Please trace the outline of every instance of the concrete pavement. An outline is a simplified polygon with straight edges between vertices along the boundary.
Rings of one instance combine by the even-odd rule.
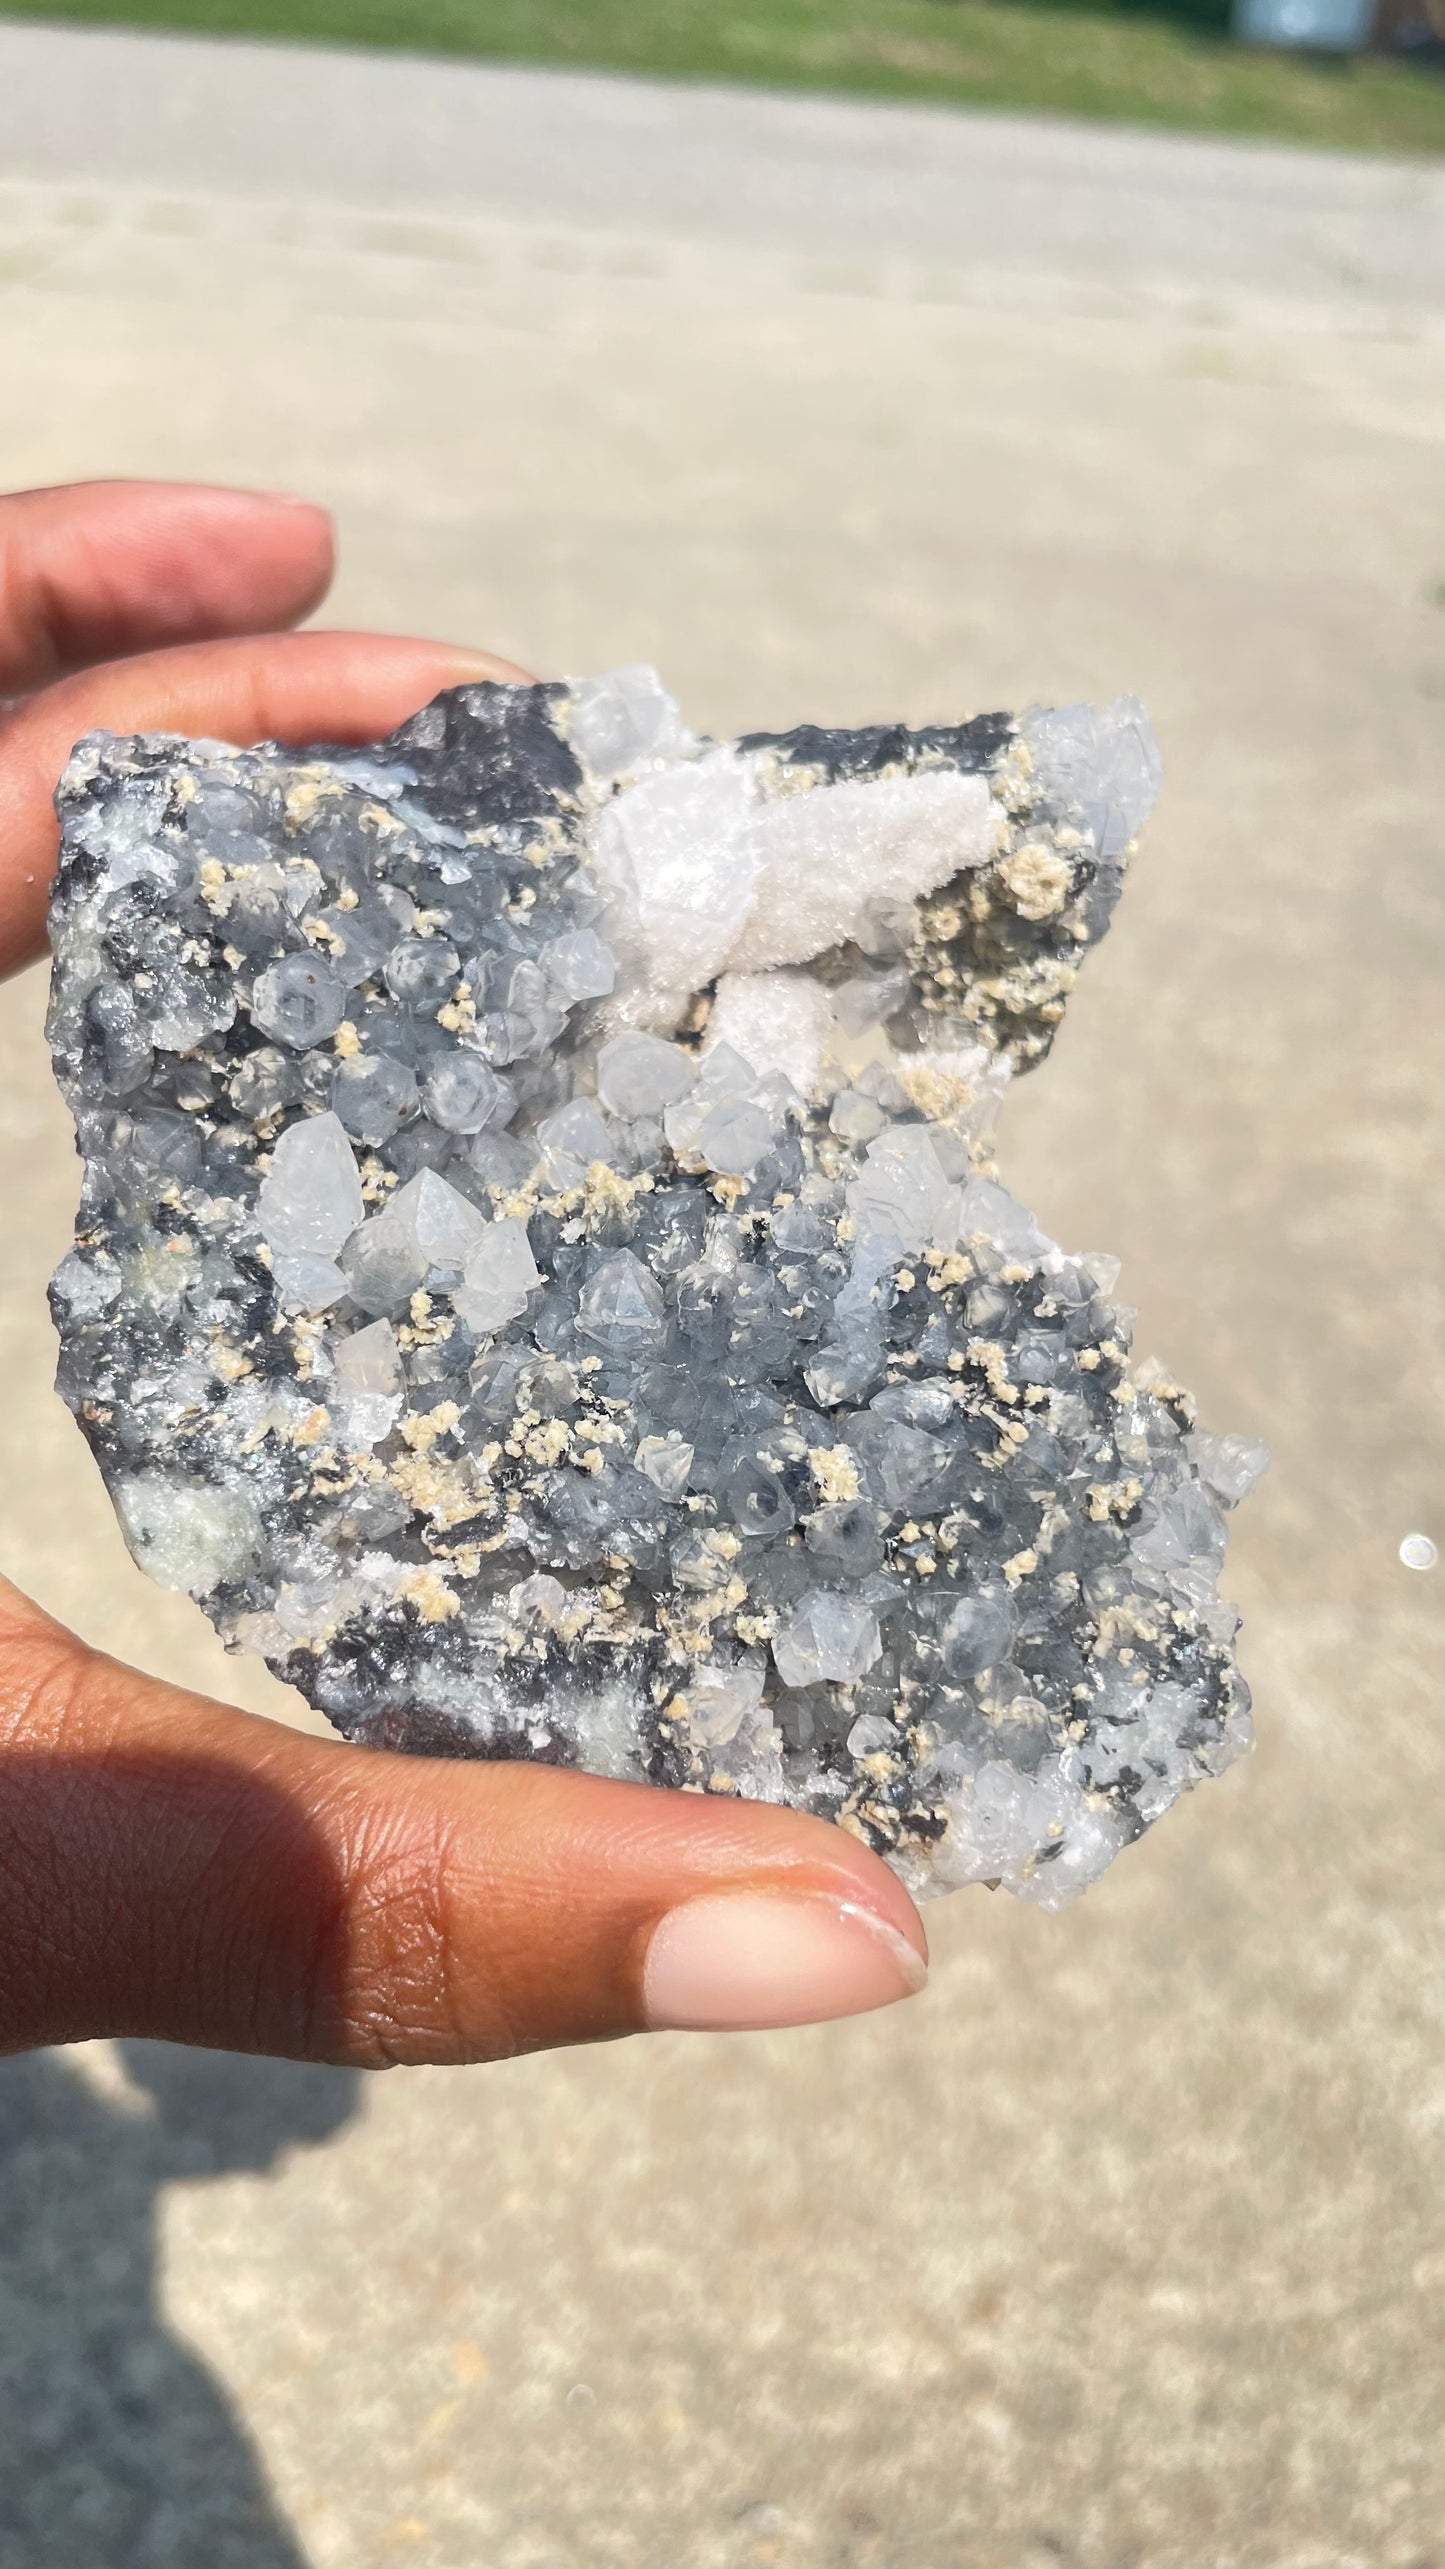
[[[967,1893],[933,1911],[934,1988],[891,2017],[783,2038],[668,2042],[374,2084],[99,2047],[0,2073],[0,2569],[474,2569],[1440,2569],[1442,2364],[1426,2318],[1441,2281],[1438,1582],[1399,1565],[1401,1536],[1438,1525],[1438,1017],[1445,372],[1428,172],[1060,128],[288,52],[236,50],[0,27],[0,483],[171,470],[312,490],[337,508],[345,553],[334,616],[451,632],[548,669],[656,657],[704,725],[914,716],[1137,687],[1156,715],[1170,782],[1138,873],[1053,1061],[1014,1103],[1004,1163],[1063,1240],[1120,1251],[1145,1346],[1167,1354],[1215,1422],[1268,1435],[1277,1455],[1231,1556],[1262,1736],[1258,1758],[1175,1815],[1061,1922]],[[76,1170],[41,1052],[35,979],[0,1017],[5,1205],[3,1511],[7,1564],[51,1607],[145,1665],[260,1708],[297,1709],[130,1570],[90,1463],[53,1393],[42,1281],[67,1236]]]
[[[1247,312],[1275,321],[1305,312],[1369,330],[1445,319],[1445,166],[1026,118],[422,59],[92,30],[78,33],[0,22],[0,169],[71,189],[84,177],[112,190],[301,205],[313,225],[324,208],[440,222],[429,249],[463,255],[469,232],[532,233],[577,256],[628,255],[654,274],[717,264],[732,278],[1024,305],[1063,301],[1089,313],[1154,306],[1208,321]]]

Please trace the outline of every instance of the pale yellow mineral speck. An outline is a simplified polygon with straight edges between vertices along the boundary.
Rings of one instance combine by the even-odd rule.
[[[896,1075],[913,1105],[930,1120],[945,1124],[956,1118],[973,1102],[974,1091],[955,1076],[944,1073],[924,1060],[899,1063]]]
[[[1035,923],[1056,915],[1063,908],[1073,886],[1073,869],[1066,858],[1047,842],[1027,842],[1002,860],[997,870],[1021,917]]]
[[[338,795],[344,790],[340,782],[324,767],[301,768],[285,797],[284,809],[286,824],[290,831],[296,832],[313,819],[322,801],[329,796]]]
[[[850,1501],[858,1497],[860,1486],[856,1459],[848,1447],[840,1444],[829,1448],[813,1448],[808,1451],[809,1467],[822,1501],[826,1504]]]
[[[404,1571],[398,1582],[399,1593],[411,1603],[424,1623],[433,1624],[455,1618],[461,1611],[459,1600],[443,1576],[431,1565],[419,1565]]]
[[[468,983],[459,982],[450,1001],[436,1011],[437,1022],[451,1033],[464,1034],[473,1031],[477,1022],[474,996]]]
[[[410,1414],[402,1422],[401,1431],[405,1441],[414,1452],[426,1453],[439,1437],[455,1426],[461,1414],[457,1403],[445,1400],[429,1411]]]

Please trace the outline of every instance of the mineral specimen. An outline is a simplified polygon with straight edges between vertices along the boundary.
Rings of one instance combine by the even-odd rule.
[[[359,1740],[443,1753],[531,1758],[793,1804],[834,1818],[880,1849],[919,1893],[982,1880],[1059,1908],[1188,1787],[1248,1744],[1248,1696],[1231,1657],[1236,1614],[1216,1596],[1228,1514],[1263,1464],[1261,1447],[1197,1432],[1189,1399],[1157,1366],[1131,1367],[1112,1258],[1063,1254],[998,1180],[989,1141],[1004,1090],[1047,1051],[1082,954],[1104,932],[1158,777],[1152,736],[1133,701],[924,729],[800,730],[719,746],[692,736],[652,672],[632,669],[565,685],[464,687],[364,754],[92,735],[63,777],[51,1041],[85,1165],[76,1244],[53,1280],[62,1391],[91,1442],[135,1557]]]

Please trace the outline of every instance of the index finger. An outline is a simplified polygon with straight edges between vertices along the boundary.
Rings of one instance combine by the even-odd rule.
[[[243,635],[292,625],[314,609],[329,585],[335,560],[330,520],[321,508],[288,497],[209,486],[115,479],[0,496],[0,695],[26,693],[88,666],[136,652],[229,634]]]

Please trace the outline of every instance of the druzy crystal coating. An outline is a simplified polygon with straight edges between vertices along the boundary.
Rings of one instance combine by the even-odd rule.
[[[1248,1702],[1218,1586],[1227,1518],[1265,1460],[1249,1440],[1200,1433],[1188,1397],[1158,1365],[1134,1366],[1112,1258],[1064,1254],[999,1180],[991,1136],[1009,1082],[1045,1056],[1082,957],[1106,927],[1157,782],[1157,752],[1138,704],[986,716],[960,725],[698,739],[650,670],[553,685],[459,689],[365,752],[91,735],[61,781],[51,1040],[85,1168],[75,1246],[53,1279],[62,1391],[92,1445],[134,1556],[358,1740],[448,1754],[539,1758],[652,1782],[792,1803],[840,1822],[880,1850],[920,1894],[980,1880],[1060,1908],[1187,1788],[1249,1744]]]

